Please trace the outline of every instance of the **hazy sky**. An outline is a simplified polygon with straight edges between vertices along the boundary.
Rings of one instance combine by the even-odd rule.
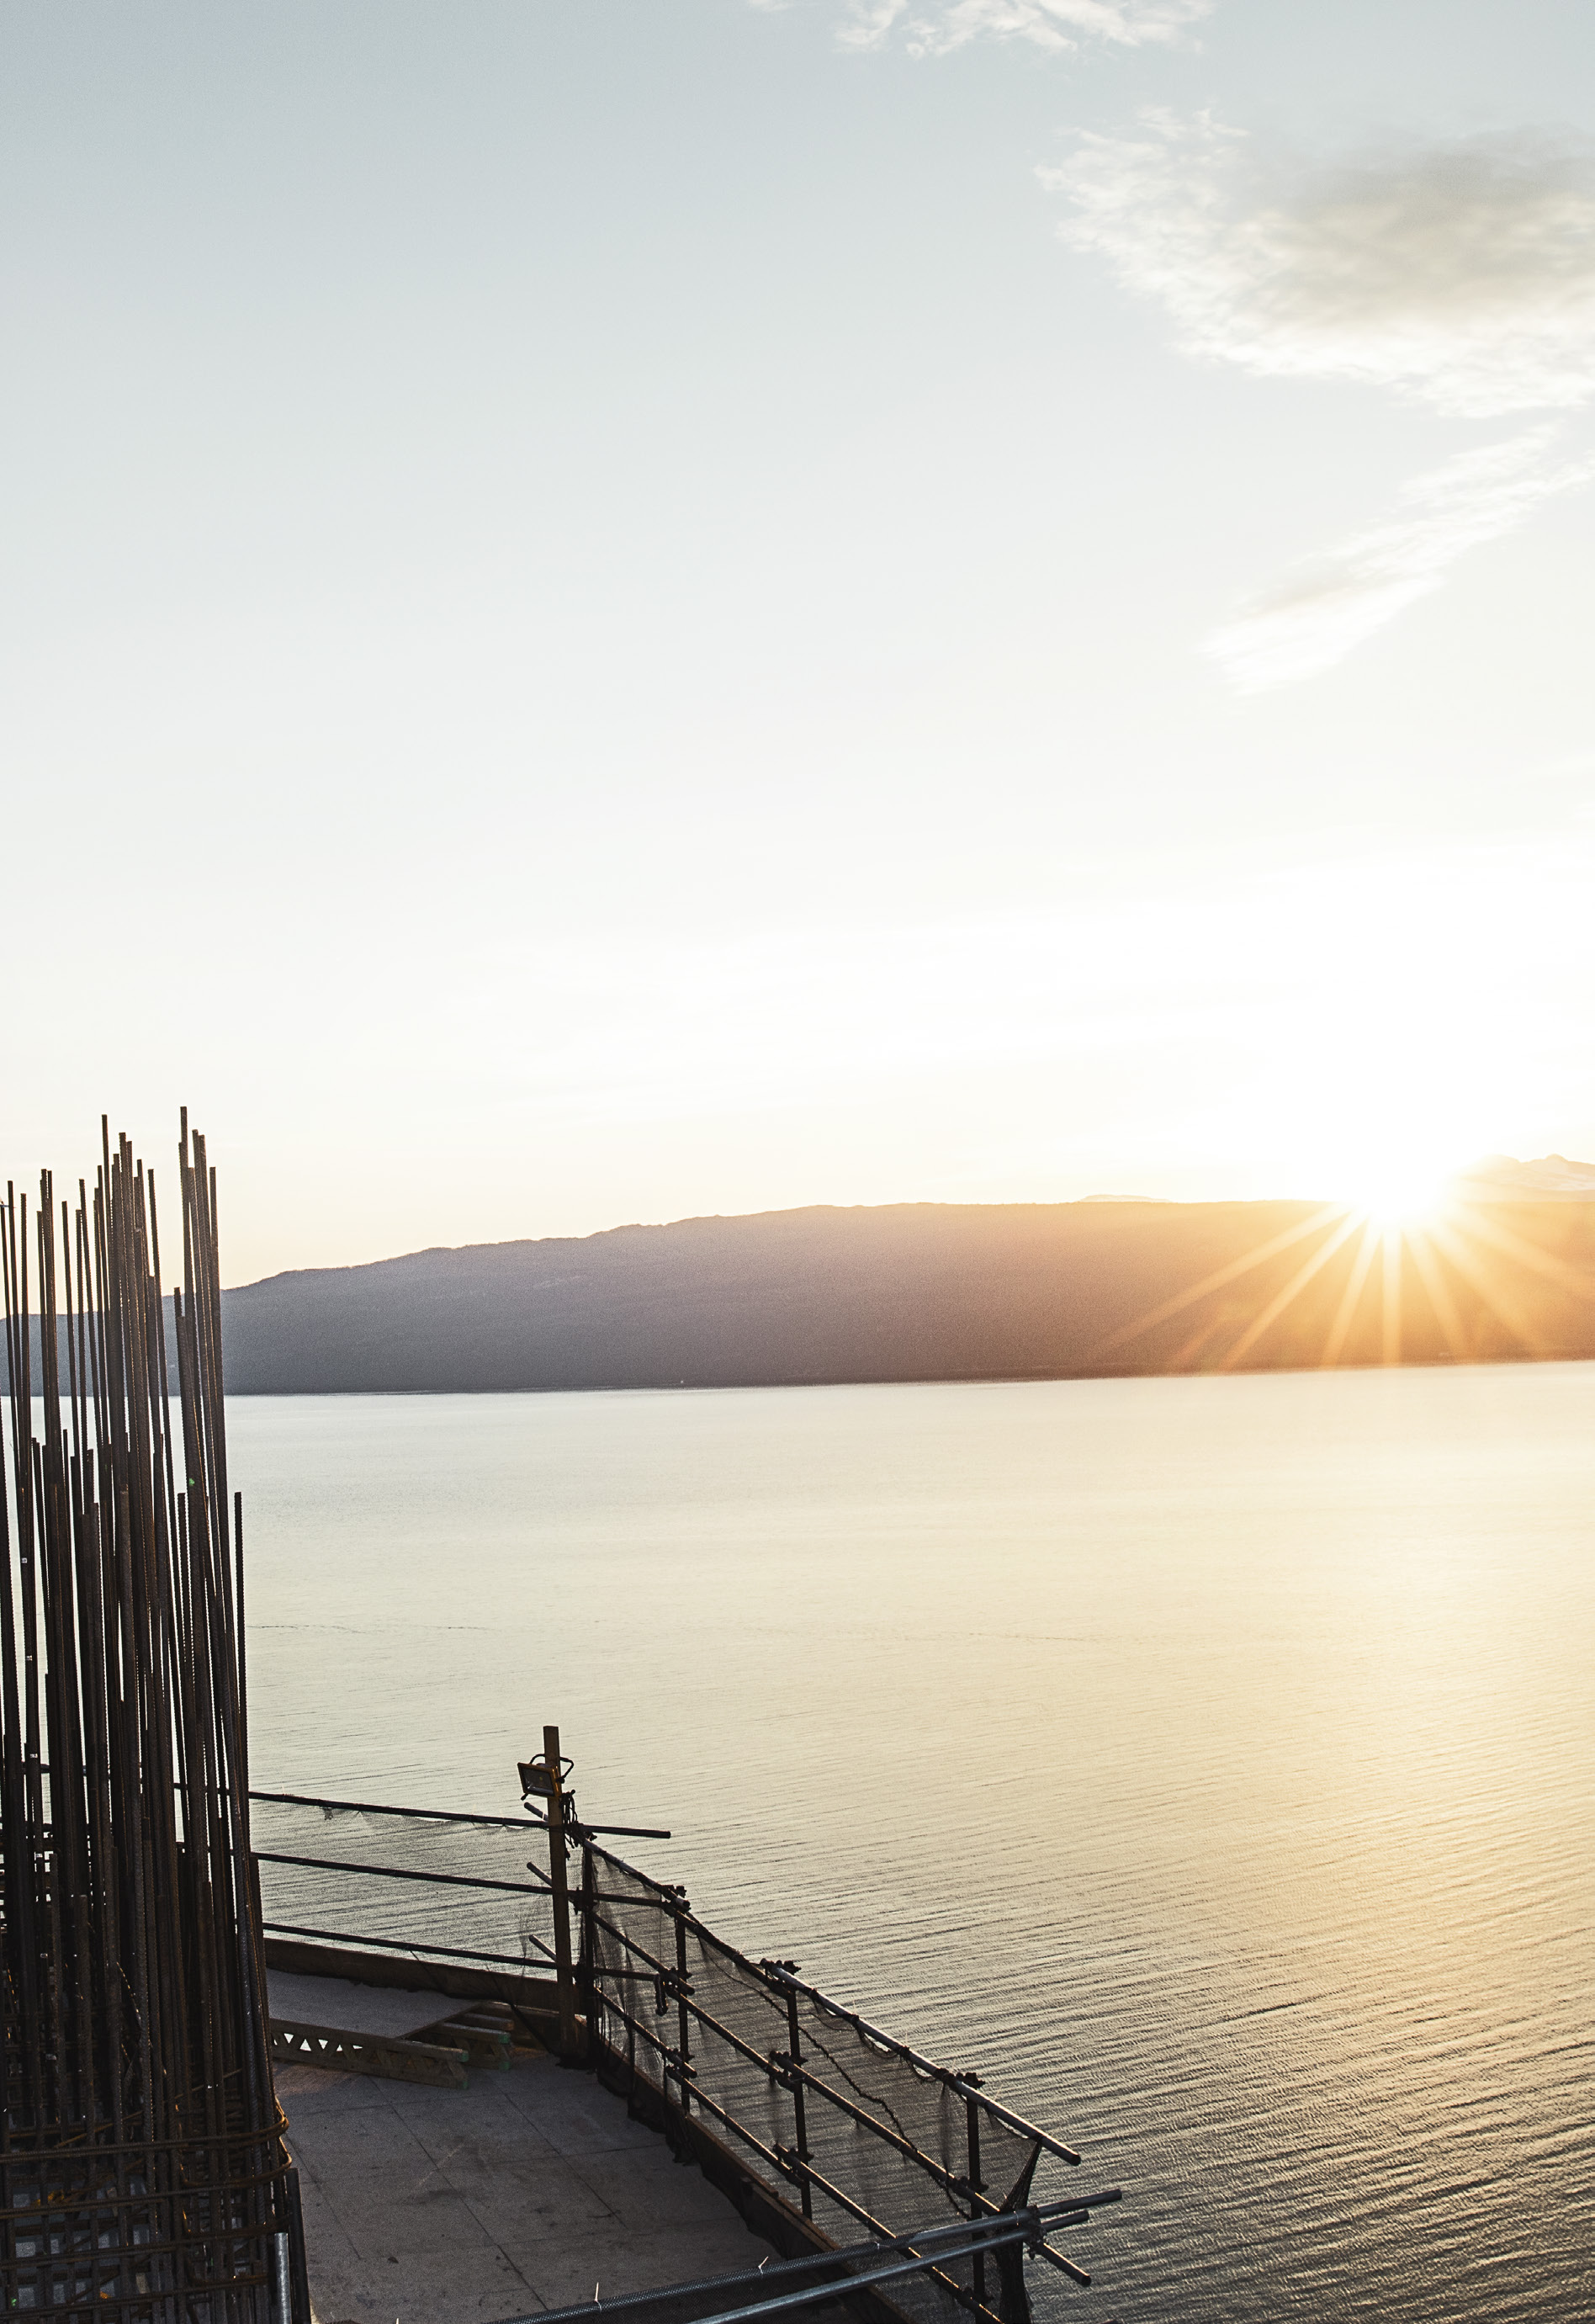
[[[11,0],[0,17],[5,296],[5,1170],[87,1167],[103,1104],[161,1167],[186,1099],[222,1166],[227,1278],[418,1247],[813,1202],[1355,1192],[1391,1155],[1438,1167],[1489,1149],[1594,1155],[1595,9],[1578,0]]]

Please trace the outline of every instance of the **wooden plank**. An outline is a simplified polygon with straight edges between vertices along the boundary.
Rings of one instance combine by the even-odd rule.
[[[474,2031],[502,2037],[509,2059],[544,2057],[552,2054],[552,2043],[538,2038],[525,2020],[530,2013],[514,2011],[504,2002],[467,2004],[445,2021],[449,2036],[458,2036]],[[429,2038],[417,2029],[418,2038]]]
[[[472,2067],[507,2071],[511,2062],[511,2039],[507,2031],[499,2027],[488,2027],[458,2019],[447,2019],[416,2029],[411,2038],[420,2042],[463,2046]]]

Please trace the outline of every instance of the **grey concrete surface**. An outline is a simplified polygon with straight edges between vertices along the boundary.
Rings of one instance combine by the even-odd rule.
[[[538,2056],[518,2057],[507,2072],[472,2072],[469,2088],[456,2091],[290,2064],[278,2070],[277,2091],[289,2120],[289,2144],[300,2172],[310,2289],[318,2324],[491,2324],[537,2310],[758,2265],[770,2252],[695,2167],[677,2163],[664,2140],[628,2117],[625,2104],[588,2076]]]
[[[347,2032],[407,2038],[414,2036],[466,2005],[432,1989],[374,1987],[337,1978],[299,1974],[267,1969],[268,2006],[272,2019],[324,2025]]]

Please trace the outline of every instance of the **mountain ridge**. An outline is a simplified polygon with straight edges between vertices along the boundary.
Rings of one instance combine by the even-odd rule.
[[[1056,1204],[823,1205],[608,1228],[594,1235],[442,1246],[347,1268],[289,1270],[223,1294],[228,1388],[241,1394],[753,1386],[827,1381],[1074,1377],[1381,1361],[1391,1347],[1385,1267],[1367,1259],[1368,1237],[1341,1209],[1307,1201],[1179,1204],[1132,1199]],[[1448,1253],[1437,1243],[1407,1252],[1401,1266],[1397,1360],[1431,1362],[1595,1353],[1595,1204],[1491,1196]]]

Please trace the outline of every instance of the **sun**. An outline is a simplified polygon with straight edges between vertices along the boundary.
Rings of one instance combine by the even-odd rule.
[[[1452,1171],[1425,1157],[1385,1156],[1357,1174],[1346,1192],[1357,1212],[1379,1226],[1391,1229],[1419,1225],[1434,1218],[1445,1206]]]

